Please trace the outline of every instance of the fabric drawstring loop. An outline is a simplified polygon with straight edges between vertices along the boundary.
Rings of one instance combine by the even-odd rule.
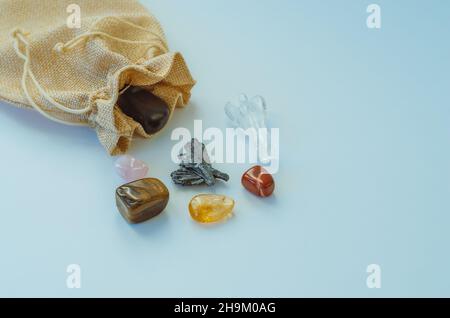
[[[101,31],[95,30],[89,31],[76,37],[69,41],[65,43],[57,43],[54,48],[54,50],[60,53],[66,52],[74,48],[78,45],[87,41],[88,39],[96,37],[100,37],[122,43],[128,44],[145,45],[157,47],[161,52],[168,52],[169,49],[165,41],[161,40],[161,36],[141,26],[120,18],[118,17],[108,17],[116,20],[121,23],[126,24],[132,27],[146,32],[153,35],[154,39],[151,41],[141,41],[129,40],[113,36],[107,33]]]
[[[13,45],[17,54],[24,62],[23,72],[21,81],[21,85],[27,100],[34,109],[47,118],[51,120],[62,124],[78,126],[89,126],[89,123],[81,122],[75,122],[57,118],[52,115],[41,106],[37,104],[35,100],[31,96],[27,82],[29,78],[42,98],[43,98],[52,106],[66,113],[74,115],[85,115],[93,110],[91,105],[81,109],[71,109],[61,104],[52,98],[39,83],[31,69],[30,44],[27,37],[30,33],[24,31],[18,28],[12,31],[11,36],[13,40]],[[123,23],[152,34],[156,37],[153,41],[137,41],[124,39],[116,37],[101,31],[90,31],[80,35],[65,43],[57,43],[54,48],[57,52],[64,53],[74,48],[78,45],[94,37],[100,37],[118,42],[129,44],[147,45],[156,47],[163,52],[168,52],[168,48],[166,44],[159,35],[140,26],[117,17],[111,17]],[[24,53],[21,49],[21,43],[24,48]],[[124,90],[128,88],[127,86]]]
[[[72,109],[68,108],[54,100],[42,87],[37,80],[30,67],[30,46],[26,37],[30,34],[16,28],[11,35],[14,40],[14,48],[18,56],[24,60],[23,75],[22,73],[21,85],[27,99],[31,106],[44,116],[49,119],[62,124],[70,125],[83,126],[88,125],[85,123],[73,122],[59,119],[51,115],[35,102],[29,91],[27,83],[29,77],[41,96],[49,102],[54,107],[70,114],[82,115],[90,111],[91,107],[89,106],[83,109]],[[20,48],[21,43],[23,44],[25,51],[24,54]]]

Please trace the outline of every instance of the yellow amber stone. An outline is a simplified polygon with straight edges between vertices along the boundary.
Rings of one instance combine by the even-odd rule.
[[[202,223],[212,223],[221,221],[231,217],[235,203],[233,199],[226,196],[221,195],[209,194],[201,194],[192,198],[189,205],[189,210],[190,214],[195,221]]]

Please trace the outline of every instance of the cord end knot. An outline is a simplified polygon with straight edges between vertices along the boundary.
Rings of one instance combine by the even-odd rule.
[[[65,51],[65,47],[64,43],[63,43],[60,42],[56,44],[53,49],[58,53],[64,53]]]
[[[10,35],[13,39],[17,39],[24,36],[27,36],[31,33],[27,32],[26,32],[19,28],[16,28],[11,31]]]

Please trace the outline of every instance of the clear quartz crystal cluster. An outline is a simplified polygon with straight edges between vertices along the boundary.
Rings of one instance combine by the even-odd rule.
[[[256,96],[250,99],[246,94],[241,94],[238,101],[238,104],[234,104],[230,102],[225,105],[225,113],[235,127],[240,128],[247,132],[250,129],[254,129],[255,133],[258,137],[258,145],[251,145],[256,148],[257,146],[259,159],[263,162],[271,161],[268,154],[267,121],[267,108],[265,100],[262,96]]]

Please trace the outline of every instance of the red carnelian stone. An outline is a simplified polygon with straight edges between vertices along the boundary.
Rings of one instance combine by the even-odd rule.
[[[243,174],[242,179],[242,184],[247,190],[256,195],[262,197],[267,197],[271,195],[274,191],[275,187],[275,183],[273,178],[271,174],[266,171],[263,167],[259,166],[255,166]]]

